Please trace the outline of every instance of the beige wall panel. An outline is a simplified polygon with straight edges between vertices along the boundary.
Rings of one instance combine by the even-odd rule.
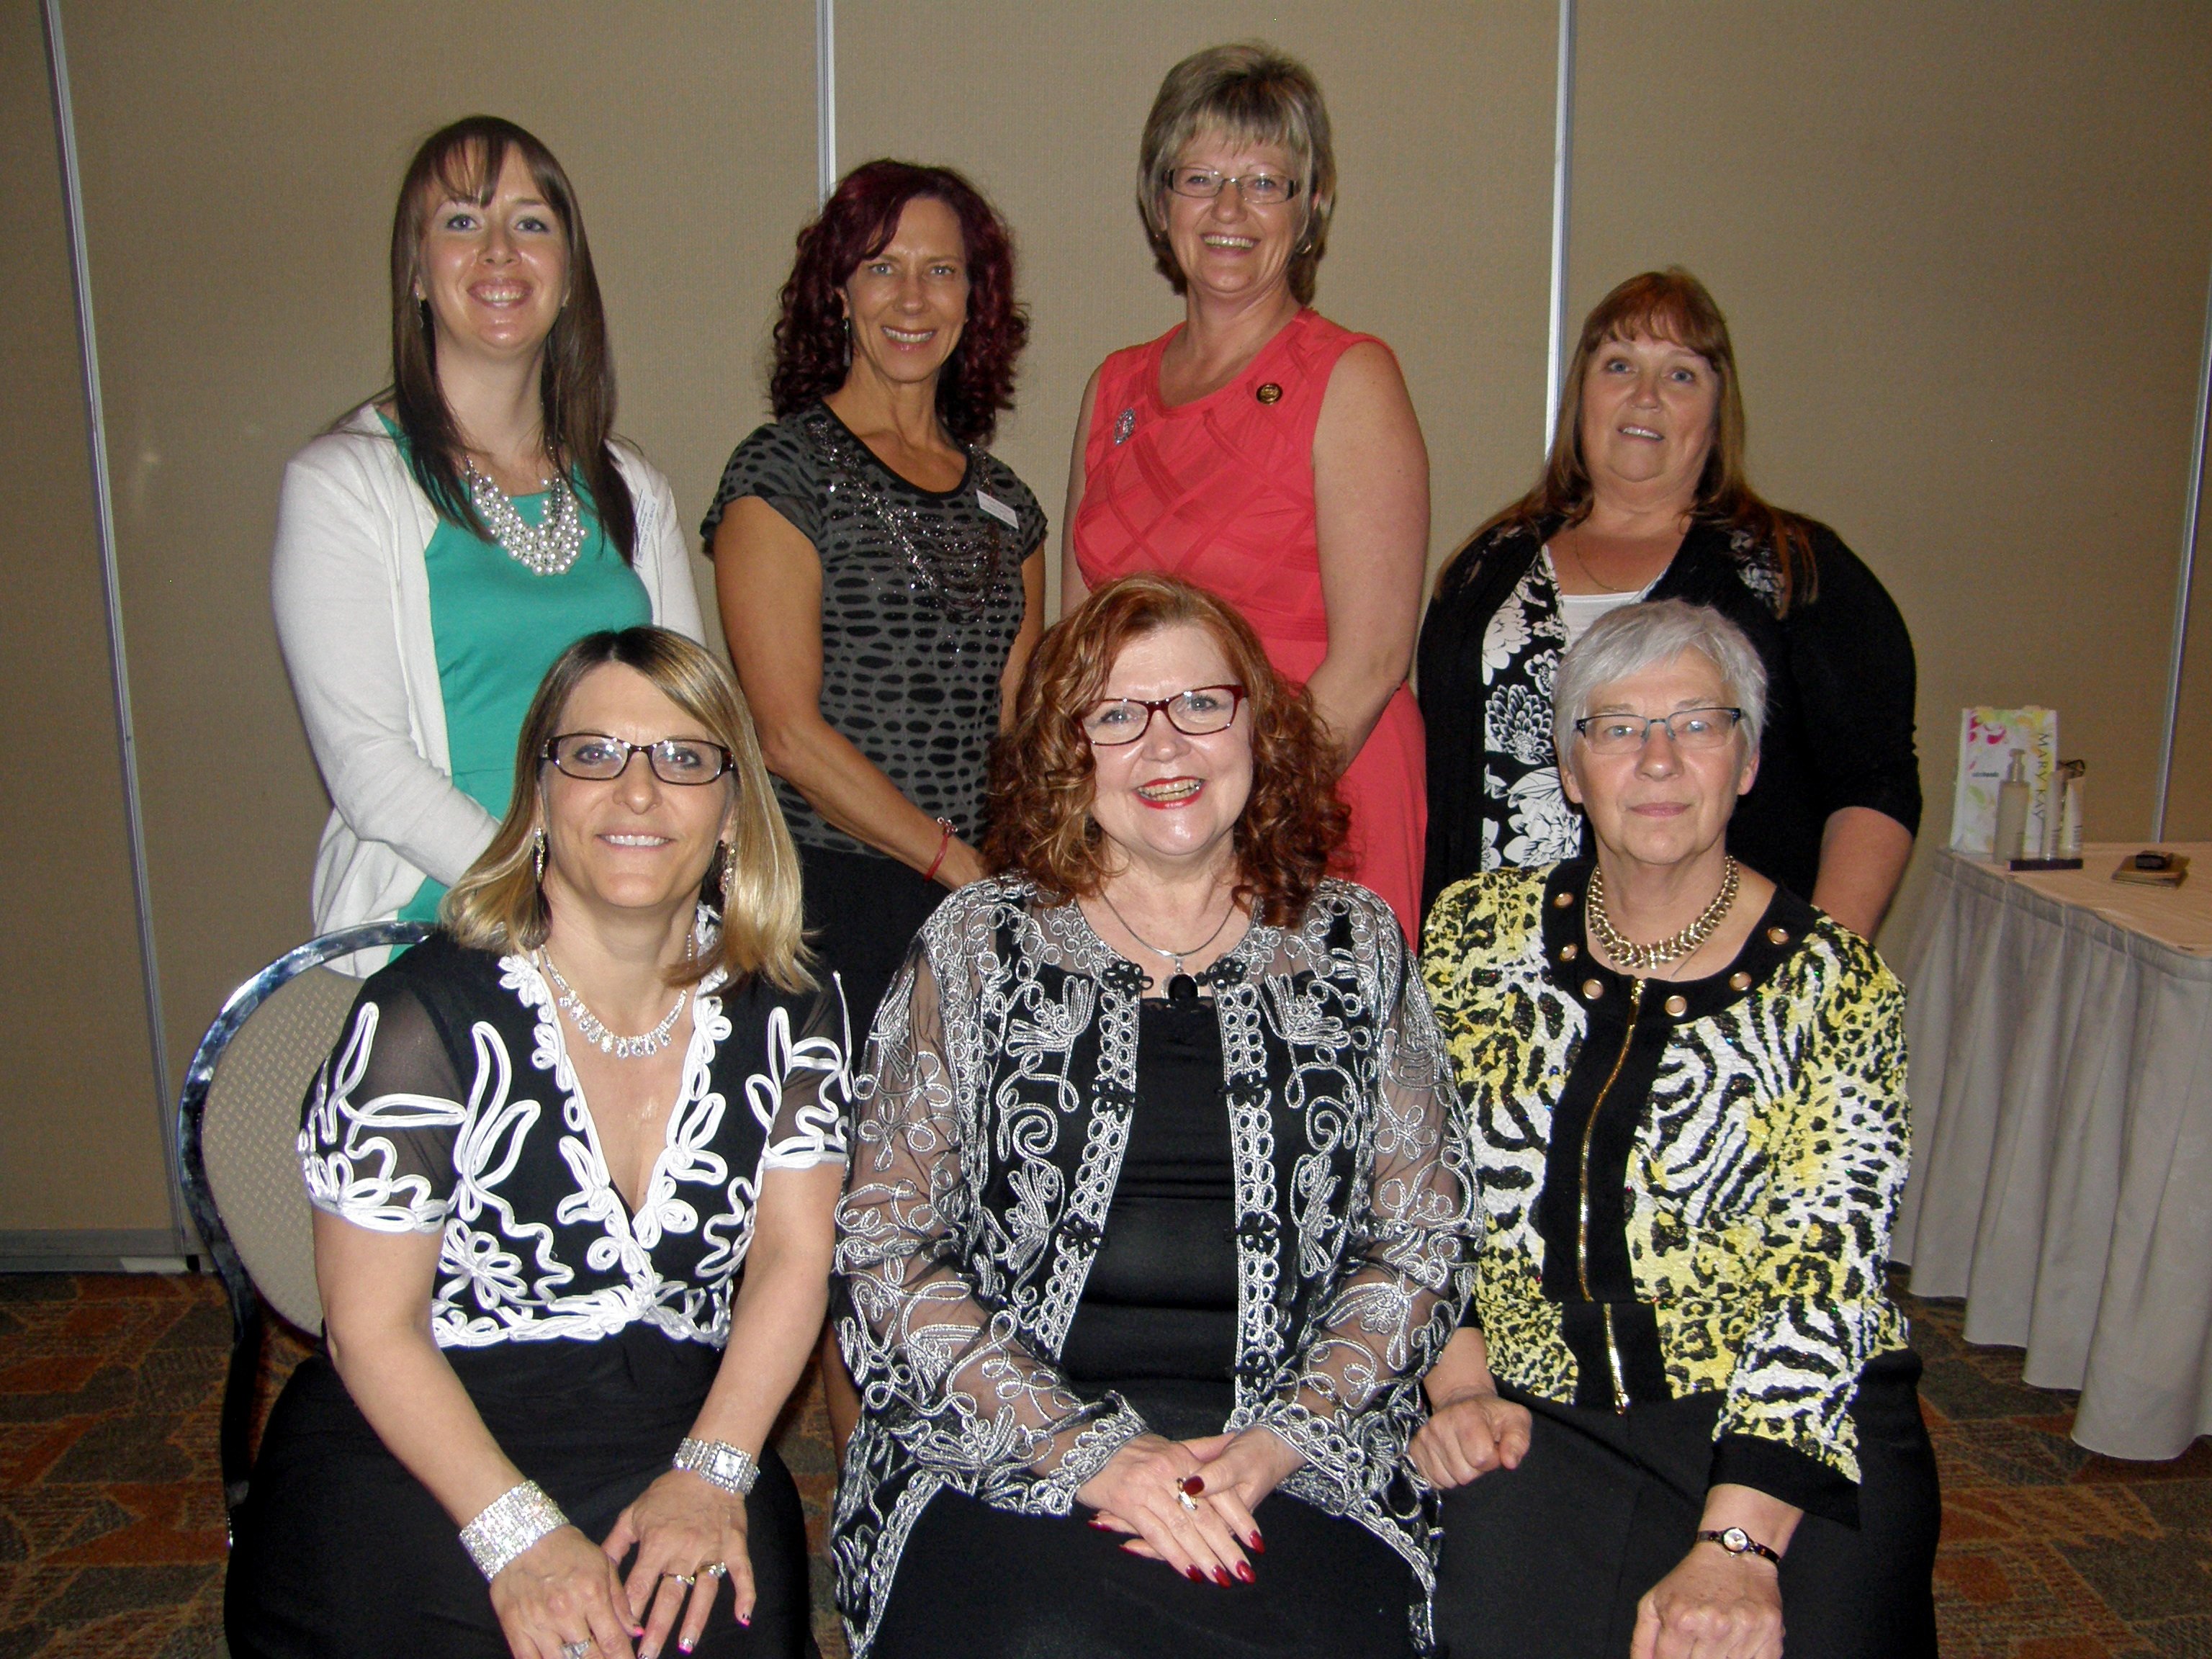
[[[1969,5],[1903,0],[1836,7],[1590,0],[1580,9],[1571,288],[1575,320],[1612,283],[1637,270],[1679,261],[1705,277],[1729,315],[1743,370],[1754,483],[1772,498],[1831,522],[1882,577],[1904,609],[1918,650],[1924,815],[1920,857],[1948,838],[1958,708],[1969,702],[2045,703],[2061,710],[2063,750],[2088,759],[2088,833],[2136,837],[2148,828],[2212,218],[2212,11],[2195,4]],[[1900,945],[1909,903],[1885,933]]]
[[[394,190],[413,146],[438,124],[479,110],[515,118],[549,143],[575,179],[603,280],[623,378],[622,426],[672,477],[686,517],[702,508],[732,433],[751,423],[769,305],[793,230],[811,204],[814,161],[811,9],[799,3],[487,4],[461,11],[425,0],[349,6],[69,0],[65,10],[82,143],[158,934],[172,1063],[179,1066],[221,999],[240,977],[305,934],[311,861],[326,808],[276,650],[267,594],[268,556],[281,469],[291,451],[384,381],[387,301],[383,271]]]
[[[1539,0],[1480,7],[1382,0],[1352,9],[1333,0],[1283,6],[1158,3],[1044,6],[1007,0],[949,0],[922,13],[892,0],[841,0],[837,12],[840,167],[885,154],[960,167],[990,196],[1014,228],[1033,329],[1015,412],[994,446],[1039,495],[1054,520],[1054,588],[1068,455],[1083,386],[1109,351],[1155,337],[1182,318],[1182,304],[1154,270],[1133,199],[1137,143],[1161,76],[1180,57],[1212,43],[1259,37],[1299,56],[1316,71],[1329,103],[1340,163],[1340,193],[1316,305],[1337,322],[1381,335],[1398,351],[1423,424],[1434,469],[1433,559],[1455,548],[1498,498],[1527,486],[1540,463],[1548,224],[1554,9]]]
[[[0,374],[11,392],[0,407],[0,451],[9,457],[8,515],[19,544],[0,565],[0,699],[38,746],[0,793],[0,835],[9,890],[7,925],[0,929],[0,981],[7,984],[0,1048],[0,1231],[168,1228],[170,1223],[138,951],[64,207],[39,9],[19,4],[0,11]]]
[[[2198,541],[2166,827],[2167,837],[2178,840],[2212,840],[2212,479],[2209,479],[2199,501]],[[2174,552],[2178,567],[2179,544],[2177,534]]]

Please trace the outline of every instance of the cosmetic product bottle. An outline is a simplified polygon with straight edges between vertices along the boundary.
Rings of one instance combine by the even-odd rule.
[[[2083,779],[2087,764],[2079,759],[2063,763],[2058,769],[2063,781],[2059,844],[2056,856],[2078,860],[2082,856],[2083,830]]]
[[[1999,787],[1992,859],[2002,864],[2027,855],[2024,842],[2032,787],[2027,777],[2025,753],[2014,750],[2006,775]]]

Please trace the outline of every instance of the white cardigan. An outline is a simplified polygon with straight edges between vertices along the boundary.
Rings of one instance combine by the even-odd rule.
[[[272,563],[272,597],[279,641],[311,745],[334,808],[322,836],[313,876],[313,913],[316,933],[396,915],[428,876],[451,886],[491,841],[496,820],[453,783],[424,553],[440,520],[373,406],[363,406],[334,431],[309,442],[289,464],[282,489]],[[636,504],[635,572],[646,588],[655,623],[698,641],[702,616],[670,485],[659,471],[618,442],[615,458]],[[384,959],[380,951],[335,964],[369,972]]]

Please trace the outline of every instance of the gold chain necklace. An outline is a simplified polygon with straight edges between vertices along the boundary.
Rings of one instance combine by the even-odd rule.
[[[1692,955],[1713,935],[1736,898],[1740,884],[1740,866],[1732,854],[1725,857],[1723,883],[1715,898],[1698,917],[1675,934],[1647,945],[1630,941],[1615,928],[1605,907],[1602,867],[1593,867],[1588,888],[1586,905],[1589,931],[1604,953],[1624,969],[1640,975],[1668,963]]]

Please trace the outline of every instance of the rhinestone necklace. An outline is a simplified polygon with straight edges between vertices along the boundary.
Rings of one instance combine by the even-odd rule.
[[[557,1005],[568,1014],[586,1042],[617,1060],[649,1057],[667,1045],[675,1025],[690,997],[690,989],[680,992],[676,1004],[654,1029],[641,1036],[628,1037],[615,1035],[591,1012],[552,963],[549,953],[541,949],[535,958],[558,992]]]
[[[914,504],[894,500],[878,482],[873,453],[865,457],[853,453],[855,441],[830,421],[818,428],[820,441],[833,465],[832,491],[842,483],[880,523],[895,547],[905,558],[914,591],[925,595],[948,616],[964,621],[980,617],[1005,582],[1008,547],[1004,530],[994,520],[976,531],[961,532],[931,526]],[[974,477],[973,449],[966,476]]]
[[[512,501],[470,459],[465,459],[465,474],[476,510],[495,543],[512,557],[538,576],[556,576],[566,573],[576,562],[585,541],[585,531],[575,494],[564,477],[556,477],[541,481],[549,499],[540,524],[528,524]]]
[[[1723,883],[1717,895],[1701,915],[1674,935],[1649,945],[1633,944],[1617,931],[1606,909],[1601,868],[1594,867],[1588,884],[1586,911],[1589,931],[1607,956],[1628,971],[1642,974],[1692,954],[1713,935],[1739,894],[1740,866],[1732,854],[1725,858]]]

